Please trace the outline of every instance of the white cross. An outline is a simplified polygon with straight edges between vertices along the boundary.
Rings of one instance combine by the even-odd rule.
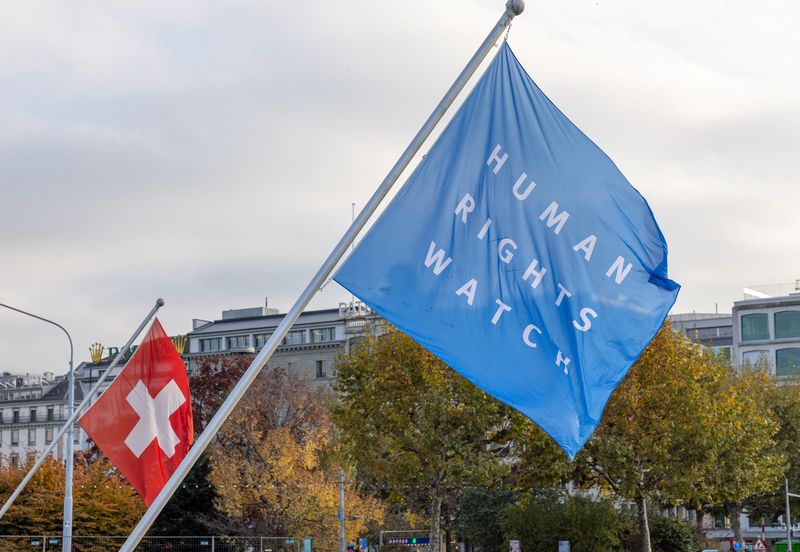
[[[176,444],[180,443],[180,439],[172,428],[169,418],[186,400],[174,378],[162,389],[153,400],[146,386],[141,379],[125,399],[141,418],[127,437],[124,442],[138,459],[155,438],[159,445],[168,458],[174,456]]]

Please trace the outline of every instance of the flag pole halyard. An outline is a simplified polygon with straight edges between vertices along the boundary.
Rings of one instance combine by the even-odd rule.
[[[92,388],[59,431],[54,437],[49,447],[43,452],[11,495],[0,510],[0,520],[3,517],[30,480],[64,435],[73,425],[107,377],[121,360],[138,336],[164,303],[163,299],[159,298],[154,306],[118,353],[114,359]]]
[[[356,237],[360,232],[459,94],[512,20],[524,10],[524,0],[508,0],[504,13],[441,100],[355,220],[343,236],[271,336],[204,430],[197,438],[193,446],[122,546],[119,552],[133,552],[136,547],[181,483],[260,372],[299,316],[331,273]]]

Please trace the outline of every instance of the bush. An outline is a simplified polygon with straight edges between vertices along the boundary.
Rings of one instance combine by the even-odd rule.
[[[659,516],[652,520],[651,527],[651,541],[655,552],[695,552],[700,546],[694,530],[690,525],[673,518]]]
[[[563,540],[571,541],[571,552],[618,552],[625,549],[623,539],[630,531],[631,521],[627,515],[617,510],[610,502],[582,497],[572,497],[551,493],[546,493],[539,496],[529,498],[524,504],[509,507],[504,513],[502,520],[505,540],[520,539],[522,551],[554,551],[558,549],[558,541]]]

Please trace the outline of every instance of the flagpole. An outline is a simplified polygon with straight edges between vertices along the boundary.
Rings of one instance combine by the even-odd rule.
[[[429,136],[515,16],[521,14],[524,9],[524,0],[508,0],[503,14],[436,107],[355,220],[317,272],[228,396],[158,495],[120,549],[120,552],[133,552],[136,547],[181,483],[260,372],[299,316],[328,277],[352,243]]]
[[[87,405],[91,403],[91,399],[114,368],[120,361],[137,337],[156,313],[160,307],[164,305],[164,299],[158,298],[154,306],[127,342],[120,350],[112,362],[100,377],[78,407],[72,413],[52,441],[50,445],[40,456],[0,510],[0,520],[2,518],[36,472],[55,447],[64,434],[68,432]]]

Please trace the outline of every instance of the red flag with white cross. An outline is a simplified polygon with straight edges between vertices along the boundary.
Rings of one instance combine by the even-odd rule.
[[[121,372],[107,389],[80,418],[78,422],[100,449],[132,484],[147,505],[151,504],[185,456],[193,440],[193,424],[188,379],[184,363],[156,318],[142,342]]]

